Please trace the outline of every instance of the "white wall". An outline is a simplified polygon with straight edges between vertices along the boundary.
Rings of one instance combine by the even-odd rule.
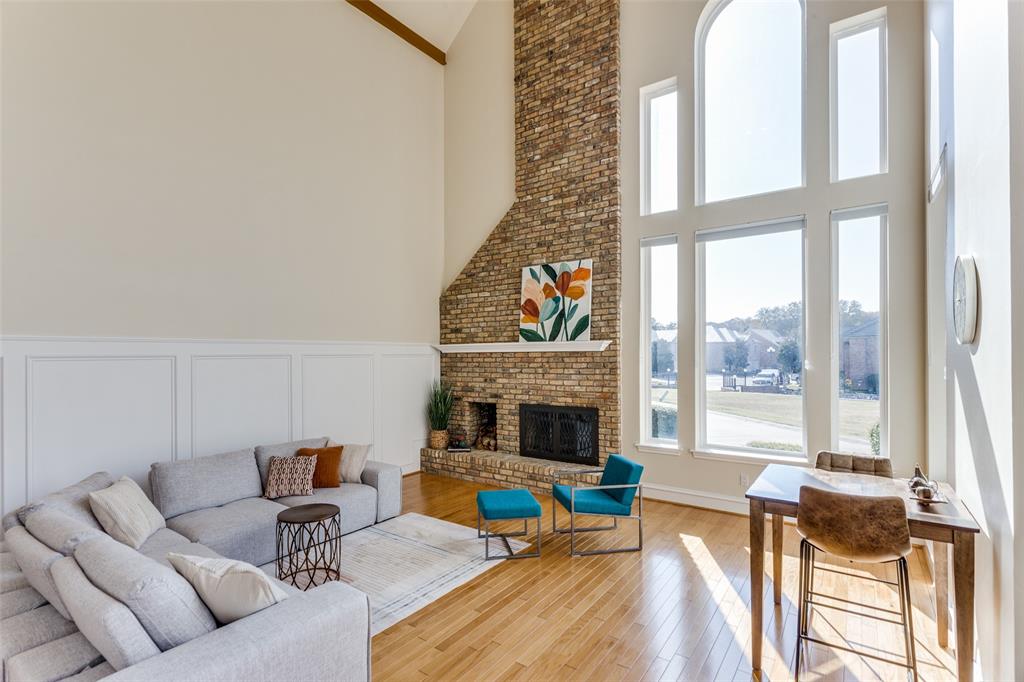
[[[946,250],[941,256],[946,275],[944,282],[929,282],[933,288],[943,285],[943,299],[950,300],[950,269],[957,254],[973,254],[978,268],[979,312],[975,342],[961,347],[951,335],[950,310],[946,305],[947,358],[946,455],[949,477],[983,529],[976,548],[976,636],[975,663],[980,679],[1019,679],[1024,671],[1017,645],[1024,611],[1019,560],[1024,542],[1014,534],[1014,518],[1020,519],[1024,495],[1019,456],[1024,439],[1021,424],[1020,358],[1024,357],[1024,333],[1022,329],[1021,272],[1024,268],[1021,231],[1019,196],[1024,188],[1021,92],[1023,85],[1020,32],[1011,44],[1008,9],[1014,4],[1003,0],[987,0],[966,5],[934,2],[929,6],[928,29],[940,39],[942,54],[940,116],[951,155],[945,192],[950,194],[946,215],[935,219],[948,222]],[[1011,76],[1010,44],[1018,51]],[[1023,26],[1018,12],[1015,26]],[[1017,99],[1011,108],[1011,91]],[[941,213],[942,205],[929,210]]]
[[[371,458],[401,466],[406,471],[419,470],[419,449],[428,442],[423,409],[430,384],[439,374],[437,354],[428,344],[262,342],[45,338],[6,338],[4,342],[2,478],[0,482],[0,506],[5,512],[100,469],[144,481],[151,463],[213,454],[259,445],[327,435],[342,443],[371,444]]]
[[[448,51],[445,72],[445,229],[444,286],[448,285],[456,278],[515,200],[513,45],[513,7],[510,1],[483,1],[476,4]]]
[[[325,2],[2,2],[3,261],[1,332],[19,334],[428,342],[437,338],[443,259],[444,68],[345,3]]]

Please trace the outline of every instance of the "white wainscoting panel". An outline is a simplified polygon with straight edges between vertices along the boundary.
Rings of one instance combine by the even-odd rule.
[[[406,471],[418,470],[419,451],[428,442],[428,430],[425,414],[425,408],[429,387],[435,371],[432,359],[421,355],[383,355],[380,376],[380,409],[385,413],[380,423],[383,430],[379,439],[383,449],[379,454],[382,461],[401,466]]]
[[[192,358],[192,456],[201,456],[237,450],[259,444],[292,441],[291,356],[197,356]]]
[[[302,438],[317,437],[329,434],[339,443],[373,444],[374,418],[374,355],[362,355],[303,355],[302,360]]]
[[[28,495],[31,500],[99,470],[131,476],[140,482],[144,479],[151,462],[176,458],[175,409],[175,357],[28,357],[27,416]]]
[[[2,337],[2,437],[0,441],[0,507],[5,512],[99,470],[143,480],[151,462],[192,457],[304,437],[327,435],[339,442],[370,444],[371,458],[401,465],[407,472],[418,469],[418,451],[428,440],[424,409],[429,386],[439,375],[439,355],[429,344],[36,337]]]

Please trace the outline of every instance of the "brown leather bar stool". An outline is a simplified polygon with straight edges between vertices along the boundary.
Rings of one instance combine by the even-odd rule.
[[[800,490],[797,530],[802,535],[800,558],[800,585],[796,671],[799,676],[800,657],[803,641],[809,641],[905,667],[913,671],[913,678],[917,681],[916,654],[913,630],[909,575],[906,557],[912,550],[905,505],[901,498],[864,496],[833,492],[804,485]],[[906,663],[875,655],[818,639],[808,635],[811,606],[833,609],[903,626],[905,639]],[[814,591],[814,575],[819,569],[854,578],[886,583],[898,587],[900,607],[899,612],[875,606],[861,605],[877,612],[900,617],[899,619],[852,610],[813,599],[817,597],[857,606],[856,602]],[[818,551],[852,561],[873,564],[896,563],[897,582],[855,575],[815,564],[815,555]]]

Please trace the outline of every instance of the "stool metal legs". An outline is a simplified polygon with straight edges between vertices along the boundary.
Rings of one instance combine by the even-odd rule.
[[[503,521],[523,520],[523,530],[519,532],[503,533],[490,533],[489,528],[489,520],[483,518],[478,510],[477,530],[479,538],[485,538],[485,560],[497,560],[531,558],[539,557],[541,553],[541,516],[516,519],[499,519]],[[529,518],[536,518],[536,552],[520,554],[514,553],[508,540],[509,537],[520,537],[528,534],[528,524]],[[501,538],[507,551],[507,555],[490,557],[489,552],[489,541],[491,537]],[[483,526],[483,533],[481,533],[481,521]]]
[[[800,551],[798,633],[796,660],[796,677],[800,675],[800,659],[804,642],[811,642],[846,651],[862,656],[907,668],[912,672],[914,681],[918,679],[916,663],[916,648],[914,638],[909,573],[906,558],[896,560],[897,582],[860,576],[822,566],[815,566],[816,547],[806,540],[801,540]],[[904,631],[906,663],[818,639],[809,635],[809,622],[812,606],[827,608],[902,626]],[[814,577],[816,569],[837,573],[849,577],[885,583],[897,587],[900,607],[898,611],[873,606],[861,605],[877,612],[899,616],[899,620],[853,610],[815,600],[815,596],[849,604],[860,605],[856,602],[814,591]]]

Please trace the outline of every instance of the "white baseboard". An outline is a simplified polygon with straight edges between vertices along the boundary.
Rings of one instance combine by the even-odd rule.
[[[749,515],[749,503],[743,498],[730,496],[707,492],[652,483],[643,483],[644,498],[671,502],[691,506],[744,515]]]
[[[2,438],[0,442],[0,495],[4,512],[101,469],[142,480],[153,462],[188,458],[306,437],[329,436],[341,442],[370,444],[373,459],[401,466],[405,472],[419,469],[419,451],[429,439],[422,410],[431,382],[439,376],[439,354],[427,343],[97,338],[4,336],[2,342]]]

